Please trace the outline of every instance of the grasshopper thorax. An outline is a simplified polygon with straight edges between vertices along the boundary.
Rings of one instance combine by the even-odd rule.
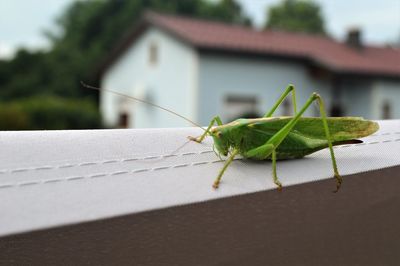
[[[229,151],[230,145],[229,141],[228,132],[225,128],[221,127],[214,127],[210,132],[211,135],[214,141],[214,145],[216,149],[218,152],[219,153],[225,156],[227,156]]]

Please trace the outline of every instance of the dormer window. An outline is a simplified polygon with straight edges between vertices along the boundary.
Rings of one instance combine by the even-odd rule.
[[[157,64],[158,60],[158,46],[155,42],[151,42],[149,46],[149,64],[153,66]]]

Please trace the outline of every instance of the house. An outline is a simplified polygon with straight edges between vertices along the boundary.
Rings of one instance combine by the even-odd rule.
[[[132,29],[110,54],[102,68],[101,87],[114,90],[140,98],[170,109],[195,121],[202,125],[207,125],[214,115],[220,115],[224,122],[240,117],[261,116],[272,106],[289,83],[295,84],[299,108],[305,102],[312,92],[316,91],[322,95],[326,104],[327,112],[331,115],[361,116],[371,119],[400,118],[400,49],[388,47],[376,47],[364,45],[360,40],[360,32],[356,30],[351,31],[346,42],[339,42],[328,37],[275,31],[258,31],[250,28],[196,19],[146,12],[141,23]],[[100,98],[101,111],[106,124],[110,126],[131,127],[172,127],[189,125],[186,121],[165,111],[102,91]],[[277,112],[278,116],[292,113],[292,103],[288,98]],[[318,109],[314,106],[307,111],[305,115],[318,116]]]

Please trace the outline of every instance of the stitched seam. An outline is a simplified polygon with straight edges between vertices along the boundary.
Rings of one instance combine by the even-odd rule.
[[[39,171],[61,169],[77,167],[82,167],[108,164],[121,163],[136,161],[140,161],[169,158],[174,156],[179,157],[192,155],[196,155],[209,153],[213,153],[212,149],[207,151],[195,152],[190,152],[174,155],[169,154],[167,155],[150,156],[138,158],[128,158],[116,160],[115,159],[111,160],[78,163],[76,164],[68,164],[52,166],[47,165],[35,167],[20,168],[12,169],[6,169],[0,170],[0,175],[5,174],[13,174],[31,171]],[[335,149],[348,148],[348,147],[357,146],[371,145],[383,143],[397,142],[400,141],[400,137],[396,139],[385,140],[379,141],[367,142],[355,144],[334,146]],[[400,136],[400,132],[395,132],[394,134],[399,134]]]
[[[43,180],[35,180],[23,182],[16,183],[0,184],[0,189],[4,189],[8,188],[28,186],[34,185],[45,184],[51,184],[56,183],[62,181],[74,181],[88,179],[93,179],[107,177],[122,175],[127,174],[132,174],[145,172],[165,170],[174,168],[191,167],[202,165],[212,164],[218,162],[224,162],[221,160],[214,160],[210,161],[206,161],[183,164],[167,166],[151,168],[146,168],[138,169],[127,171],[119,171],[107,173],[97,173],[89,175],[72,176],[60,178]],[[234,160],[241,160],[239,158]]]
[[[83,176],[71,176],[62,178],[42,180],[24,181],[26,182],[0,184],[0,189],[29,186],[43,184],[49,184],[56,183],[62,181],[74,181],[79,180],[99,178],[127,174],[139,173],[144,172],[165,170],[174,168],[191,167],[198,166],[222,162],[225,160],[214,160],[210,161],[204,161],[182,164],[159,167],[151,168],[147,168],[137,169],[129,171],[119,171],[108,173],[99,173]],[[47,166],[43,166],[36,168],[17,169],[9,170],[9,173],[15,173],[34,170],[45,170],[52,169],[65,168],[65,165],[61,166],[57,166],[53,167]],[[374,142],[355,144],[351,145],[335,146],[338,148],[345,148],[353,146],[372,145],[383,143],[400,142],[400,138],[396,138],[398,139],[384,140],[379,142],[375,141]],[[127,159],[115,160],[104,161],[100,163],[91,162],[87,162],[74,165],[69,165],[69,167],[80,166],[103,164],[107,164],[113,162],[124,162],[128,160],[130,161],[132,158]],[[199,153],[193,153],[195,152],[180,154],[184,156],[187,155],[194,155],[204,153],[211,153],[214,151],[203,151]],[[153,158],[163,158],[163,156],[150,156]],[[234,160],[241,160],[241,158],[237,158]],[[0,173],[5,173],[2,170]]]
[[[11,169],[6,169],[0,170],[0,174],[10,174],[25,172],[29,171],[44,170],[49,170],[62,169],[76,167],[82,167],[107,164],[122,163],[136,161],[141,161],[159,159],[163,159],[173,157],[180,157],[194,155],[204,154],[209,153],[213,153],[213,150],[208,150],[210,151],[192,152],[185,153],[173,155],[170,154],[166,155],[149,156],[137,158],[128,158],[116,160],[117,159],[101,161],[87,162],[72,164],[68,164],[51,166],[47,165],[34,167],[21,168]]]

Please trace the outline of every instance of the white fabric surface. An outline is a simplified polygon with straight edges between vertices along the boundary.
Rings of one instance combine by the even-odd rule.
[[[202,132],[195,128],[169,129],[103,130],[68,131],[40,131],[0,132],[0,211],[0,236],[57,226],[82,222],[214,199],[276,188],[271,178],[271,163],[235,160],[228,169],[223,177],[220,188],[216,191],[211,188],[212,183],[223,164],[212,150],[212,139],[208,138],[203,144],[187,142],[187,135],[197,136]],[[400,165],[400,120],[378,121],[381,128],[376,134],[363,139],[365,143],[359,144],[335,147],[339,171],[343,175]],[[284,186],[292,185],[331,178],[333,173],[328,149],[326,149],[302,159],[279,161],[277,165],[278,175]],[[332,179],[332,191],[335,187],[335,183]],[[342,186],[346,186],[345,178]]]

